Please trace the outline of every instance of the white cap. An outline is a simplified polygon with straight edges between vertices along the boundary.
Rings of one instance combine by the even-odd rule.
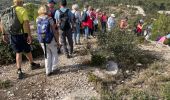
[[[79,9],[79,8],[78,4],[74,4],[73,6],[72,4],[72,9],[75,10]]]
[[[115,14],[111,14],[111,17],[115,17]]]

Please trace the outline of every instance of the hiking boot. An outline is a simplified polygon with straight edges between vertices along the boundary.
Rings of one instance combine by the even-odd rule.
[[[68,59],[72,57],[68,54],[66,55]]]
[[[17,71],[18,77],[18,79],[23,79],[24,78],[24,74],[20,69]]]
[[[30,64],[31,70],[39,69],[41,67],[40,64],[34,63],[34,62]]]
[[[52,76],[53,73],[51,72],[47,74],[47,77]]]

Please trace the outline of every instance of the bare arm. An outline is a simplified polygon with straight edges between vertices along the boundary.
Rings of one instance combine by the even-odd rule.
[[[24,33],[28,33],[27,42],[29,44],[33,43],[32,42],[32,39],[30,27],[28,19],[27,21],[26,19],[23,23],[23,25]]]
[[[58,46],[59,44],[59,31],[55,29],[56,27],[56,25],[55,24],[51,26],[52,31],[54,32],[54,36],[55,40],[57,43]]]
[[[27,32],[29,36],[31,36],[31,32],[29,22],[27,19],[25,22],[24,20],[23,27],[24,31],[26,34]]]

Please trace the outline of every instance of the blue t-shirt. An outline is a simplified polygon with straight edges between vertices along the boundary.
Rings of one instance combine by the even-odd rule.
[[[56,24],[57,23],[58,23],[60,19],[59,20],[60,15],[60,11],[58,9],[55,13]],[[74,17],[73,13],[69,10],[68,13],[68,17],[69,15],[70,22],[72,22]],[[59,9],[63,12],[67,12],[65,11],[69,8],[63,8],[65,7]]]

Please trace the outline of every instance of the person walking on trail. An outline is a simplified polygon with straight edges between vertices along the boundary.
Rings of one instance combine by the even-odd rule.
[[[108,19],[107,23],[108,27],[108,31],[111,32],[114,28],[116,24],[115,18],[115,14],[111,14],[111,15]]]
[[[127,29],[129,25],[128,24],[128,17],[123,18],[120,22],[120,30],[123,32],[125,32]]]
[[[59,40],[58,36],[59,37],[57,33],[55,28],[55,24],[52,17],[50,17],[47,15],[48,11],[48,8],[44,5],[43,5],[39,8],[38,13],[39,15],[36,20],[37,26],[37,31],[38,39],[44,52],[45,57],[45,61],[46,75],[49,76],[57,69],[58,59],[57,47],[59,44]]]
[[[81,19],[81,15],[79,11],[78,12],[79,7],[78,4],[74,4],[72,7],[72,13],[74,14],[76,27],[75,32],[73,32],[73,36],[74,44],[76,45],[80,45],[81,44],[80,41],[80,31]]]
[[[104,34],[106,32],[107,24],[108,16],[107,18],[106,12],[103,12],[102,17],[101,15],[101,19],[102,31]]]
[[[152,34],[152,26],[150,24],[144,32],[144,36],[146,40],[150,40],[149,39]]]
[[[82,25],[84,29],[84,35],[86,40],[89,39],[89,33],[90,29],[89,22],[90,17],[89,16],[87,13],[89,5],[85,5],[84,8],[82,15]]]
[[[94,26],[93,22],[96,17],[95,13],[94,12],[94,8],[93,10],[92,6],[89,6],[87,13],[89,17],[88,21],[89,27],[89,32],[92,37],[93,35],[94,30]]]
[[[48,15],[50,18],[51,16],[54,21],[54,23],[56,23],[55,20],[55,16],[54,18],[56,10],[55,7],[56,1],[54,0],[49,0],[47,1],[48,11]]]
[[[65,0],[61,0],[60,3],[60,9],[56,11],[55,15],[56,23],[57,24],[59,28],[59,32],[61,41],[61,44],[63,48],[64,53],[67,58],[71,58],[73,53],[73,45],[72,32],[74,28],[74,16],[70,10],[71,9],[69,9],[65,6],[67,6],[67,1]],[[69,45],[69,49],[68,51],[67,44]],[[68,44],[67,42],[68,40]]]
[[[99,22],[98,19],[100,15],[100,9],[96,9],[95,16],[96,16],[93,22],[94,24],[94,31],[95,33],[98,32],[98,26]]]
[[[55,13],[57,9],[55,7],[56,1],[54,0],[49,0],[47,1],[48,11],[48,16],[51,17],[53,18],[51,19],[53,19],[56,31],[58,30],[57,27],[55,19]],[[60,45],[56,48],[58,48],[58,52],[60,55],[61,51],[61,45]]]
[[[137,36],[142,36],[143,34],[143,28],[144,22],[141,18],[141,21],[140,19],[136,28],[136,32]]]
[[[40,66],[40,64],[38,64],[34,63],[32,55],[31,50],[30,44],[32,43],[32,38],[30,30],[29,21],[28,15],[26,9],[23,8],[23,0],[13,0],[14,6],[8,9],[8,12],[3,13],[1,16],[1,20],[3,27],[3,40],[6,42],[8,42],[7,37],[9,37],[8,35],[10,35],[10,45],[11,43],[12,48],[16,54],[16,65],[18,69],[17,71],[18,75],[18,79],[23,79],[24,77],[24,75],[21,69],[22,64],[22,52],[24,52],[29,61],[31,69],[33,70],[39,68]],[[9,17],[6,17],[7,16]]]

